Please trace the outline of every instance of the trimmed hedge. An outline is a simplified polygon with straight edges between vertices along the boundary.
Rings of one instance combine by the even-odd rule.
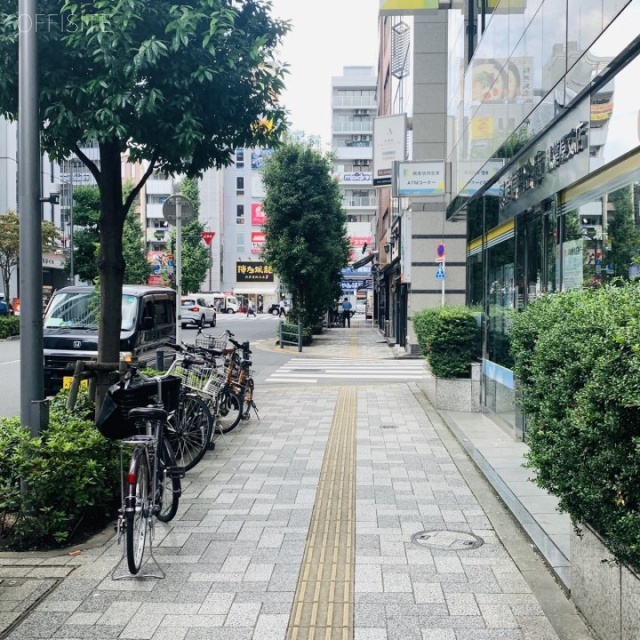
[[[436,376],[442,378],[470,378],[470,366],[478,351],[480,333],[476,318],[477,312],[467,307],[442,306],[444,307],[423,309],[413,316],[413,324],[421,351],[428,362],[432,372]]]
[[[4,546],[20,550],[49,548],[68,544],[79,527],[103,526],[114,513],[119,497],[119,449],[118,444],[104,438],[95,428],[88,400],[79,395],[75,411],[70,412],[65,408],[67,392],[61,392],[51,402],[49,427],[37,438],[33,438],[16,418],[0,419],[0,539]]]
[[[285,321],[282,329],[285,335],[285,341],[290,342],[297,341],[298,331],[298,324],[290,324]],[[303,326],[302,331],[302,345],[305,346],[312,344],[313,336],[312,328]],[[280,329],[278,326],[277,335],[279,339],[280,336]]]
[[[567,292],[542,297],[514,317],[511,337],[514,366],[522,408],[526,416],[526,437],[530,448],[527,465],[536,471],[536,484],[558,497],[560,509],[570,515],[576,523],[587,523],[600,534],[616,558],[636,569],[640,569],[640,285],[632,283],[619,286],[606,286],[599,289]]]
[[[20,332],[20,318],[13,316],[0,316],[0,339],[5,339],[9,337],[18,336]]]

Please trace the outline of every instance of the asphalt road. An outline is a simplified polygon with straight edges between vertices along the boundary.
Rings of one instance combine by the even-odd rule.
[[[18,416],[20,412],[20,340],[2,340],[0,344],[0,417]],[[229,329],[239,341],[248,340],[255,344],[274,341],[277,333],[278,318],[265,314],[247,318],[245,314],[218,314],[217,327],[204,329],[206,334],[221,335],[224,329]],[[289,357],[272,351],[255,348],[252,355],[256,382],[261,383]],[[182,329],[182,338],[184,342],[193,342],[196,332],[195,328]]]

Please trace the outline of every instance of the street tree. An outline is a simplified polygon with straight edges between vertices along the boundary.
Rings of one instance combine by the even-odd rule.
[[[10,283],[12,274],[19,263],[19,232],[20,220],[18,215],[10,209],[6,214],[0,216],[0,273],[2,281],[3,291],[7,301],[11,301]],[[59,233],[54,224],[48,221],[42,221],[42,251],[53,250],[56,246],[59,239]]]
[[[99,363],[118,362],[121,318],[121,293],[125,270],[122,241],[126,215],[145,182],[154,172],[199,176],[208,168],[229,165],[236,147],[275,144],[286,127],[286,114],[279,102],[286,68],[275,60],[275,53],[290,25],[271,16],[271,5],[261,0],[193,0],[190,4],[168,0],[130,0],[126,2],[67,0],[40,0],[36,21],[40,93],[41,143],[44,150],[60,162],[74,153],[90,170],[100,190],[100,244],[98,262],[100,281]],[[22,28],[14,0],[0,0],[3,18],[0,24],[0,112],[10,119],[18,118],[18,34]],[[129,195],[123,196],[120,164],[124,160],[143,163],[144,173]],[[86,144],[97,144],[100,162],[95,162],[82,151]],[[107,381],[104,377],[99,383],[103,392]]]
[[[97,186],[82,186],[74,189],[73,196],[73,237],[74,273],[84,282],[97,282],[99,276],[98,261],[100,242],[99,224],[100,220],[100,194]],[[147,258],[143,231],[138,216],[137,199],[127,213],[123,230],[123,255],[125,262],[124,282],[128,284],[145,284],[151,274],[151,266]],[[123,194],[128,195],[134,186],[130,181],[123,184]],[[67,260],[67,269],[69,269],[69,260]]]
[[[280,147],[266,163],[262,178],[266,193],[263,205],[266,216],[265,230],[266,238],[263,254],[265,261],[270,264],[288,291],[292,294],[293,310],[305,325],[313,324],[333,305],[340,294],[341,270],[348,264],[349,248],[346,227],[346,214],[341,205],[341,195],[337,181],[331,177],[331,159],[308,142],[296,139]]]

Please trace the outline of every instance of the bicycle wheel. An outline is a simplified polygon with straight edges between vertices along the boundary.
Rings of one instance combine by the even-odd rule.
[[[254,406],[253,402],[254,382],[253,378],[249,378],[246,382],[243,395],[243,405],[242,420],[250,420],[250,409]]]
[[[143,448],[139,447],[134,450],[128,476],[127,508],[125,512],[126,520],[126,551],[127,561],[130,573],[134,575],[138,573],[142,565],[148,527],[148,520],[150,516],[149,468],[146,453]]]
[[[185,471],[192,469],[202,458],[207,449],[212,430],[212,418],[206,403],[198,396],[191,394],[182,394],[180,400],[178,408],[169,418],[167,436],[178,465],[184,467]]]
[[[181,483],[179,478],[165,471],[168,468],[174,468],[177,466],[174,454],[168,441],[165,439],[163,442],[163,447],[158,464],[158,475],[156,493],[156,517],[162,522],[168,522],[174,518],[177,512],[181,490]]]
[[[229,387],[225,386],[220,391],[215,402],[215,429],[217,433],[226,434],[233,430],[241,420],[243,403],[240,397]]]

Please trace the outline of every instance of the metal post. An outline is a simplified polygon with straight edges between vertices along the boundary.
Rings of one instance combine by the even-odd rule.
[[[69,218],[69,244],[70,248],[69,259],[69,264],[71,285],[75,285],[74,260],[74,237],[73,214],[74,183],[73,169],[74,163],[70,162],[70,195]]]
[[[302,324],[300,321],[298,324],[298,351],[302,353]]]
[[[176,246],[175,259],[176,263],[175,267],[176,279],[176,342],[181,345],[181,332],[182,328],[181,315],[181,303],[182,289],[181,285],[182,275],[182,208],[181,197],[176,198]]]
[[[283,331],[284,321],[281,320],[279,323],[279,329],[280,341],[279,339],[281,349],[284,349],[284,338],[283,340],[284,333]]]
[[[20,163],[18,168],[19,180],[20,252],[20,294],[21,298],[20,325],[21,342],[20,347],[20,400],[22,425],[29,427],[32,435],[38,435],[46,424],[46,405],[44,401],[43,358],[42,279],[42,242],[40,189],[39,184],[40,162],[37,62],[37,0],[19,0],[19,155]]]
[[[444,307],[445,305],[445,278],[441,278],[441,306]],[[443,260],[441,264],[446,278],[446,264],[444,260]]]

